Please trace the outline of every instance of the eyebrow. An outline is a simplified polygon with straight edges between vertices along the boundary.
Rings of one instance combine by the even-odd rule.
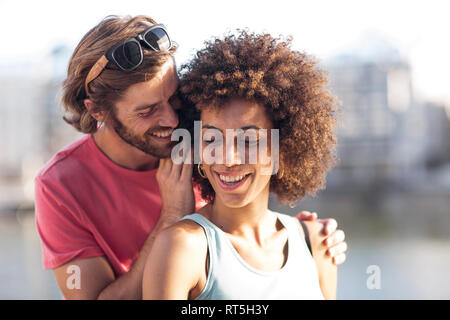
[[[251,126],[246,126],[239,128],[243,130],[254,129],[259,130],[262,128],[258,128],[260,127],[253,125],[249,125]],[[203,124],[202,129],[214,129],[218,130],[222,132],[223,130],[218,128],[211,125],[204,125]]]
[[[145,109],[151,108],[157,105],[155,104],[157,103],[153,104],[148,105],[148,104],[136,107],[134,110],[134,112],[141,111]]]
[[[147,104],[140,106],[138,106],[132,111],[136,112],[141,111],[146,109],[151,108],[157,105],[159,103],[154,103],[152,104]],[[170,96],[169,100],[175,96],[177,96],[180,85],[178,84],[176,89],[172,95]]]

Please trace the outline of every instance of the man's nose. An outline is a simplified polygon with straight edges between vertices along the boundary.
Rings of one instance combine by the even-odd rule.
[[[179,122],[178,115],[171,105],[170,103],[165,103],[162,107],[159,113],[158,118],[158,125],[162,127],[168,127],[175,128],[177,127]]]

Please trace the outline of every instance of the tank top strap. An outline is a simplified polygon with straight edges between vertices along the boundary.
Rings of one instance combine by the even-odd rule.
[[[280,213],[276,213],[279,219],[287,230],[288,234],[289,242],[289,246],[293,250],[289,252],[297,253],[306,251],[307,254],[310,251],[304,237],[302,236],[299,224],[296,220],[296,218],[290,216],[285,214]]]
[[[216,249],[220,243],[220,236],[215,228],[216,228],[211,222],[200,214],[198,213],[194,213],[185,216],[180,219],[183,220],[191,220],[195,222],[203,228],[208,244],[208,249],[211,255],[212,252],[216,251]]]

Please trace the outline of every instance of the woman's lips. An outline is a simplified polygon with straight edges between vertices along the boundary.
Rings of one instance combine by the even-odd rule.
[[[242,185],[247,181],[251,174],[242,174],[236,175],[238,174],[230,175],[230,174],[214,172],[215,174],[216,179],[221,188],[228,191],[234,190],[238,188]],[[242,180],[231,182],[233,181],[227,182],[223,181],[220,177],[221,175],[227,177],[235,178],[240,176],[244,176]]]

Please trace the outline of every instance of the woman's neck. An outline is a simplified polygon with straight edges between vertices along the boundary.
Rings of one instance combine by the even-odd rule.
[[[272,215],[268,215],[269,184],[253,201],[242,207],[234,208],[227,206],[217,195],[216,198],[207,211],[208,217],[211,221],[225,232],[230,234],[248,239],[250,241],[254,241],[260,245],[268,235],[274,232],[277,219],[277,217]]]

